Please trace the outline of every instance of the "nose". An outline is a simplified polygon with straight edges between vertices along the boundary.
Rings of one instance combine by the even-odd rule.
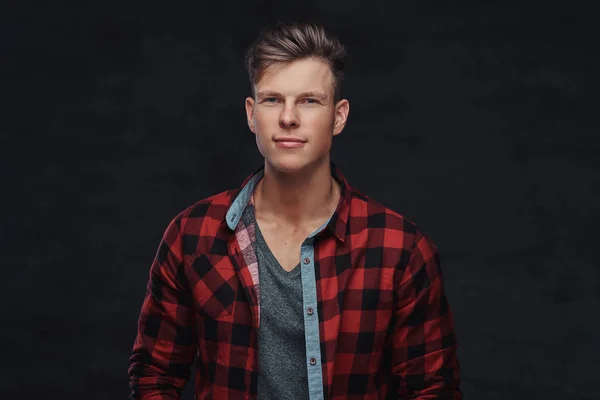
[[[280,115],[279,120],[279,124],[281,128],[294,128],[299,126],[299,118],[297,114],[294,106],[285,105]]]

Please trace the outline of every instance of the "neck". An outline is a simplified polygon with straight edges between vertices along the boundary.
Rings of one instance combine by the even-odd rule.
[[[257,217],[267,220],[276,221],[282,224],[295,227],[306,226],[327,218],[335,211],[339,199],[340,189],[339,185],[332,176],[329,161],[327,158],[320,164],[308,170],[304,170],[295,174],[287,174],[277,170],[265,160],[264,175],[255,188],[255,209]]]

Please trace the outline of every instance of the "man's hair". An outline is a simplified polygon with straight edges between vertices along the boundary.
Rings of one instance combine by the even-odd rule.
[[[248,49],[245,56],[245,64],[249,74],[252,93],[255,97],[254,85],[260,81],[269,67],[276,63],[285,63],[311,57],[317,57],[328,64],[333,75],[334,101],[339,101],[341,97],[342,82],[344,78],[344,66],[343,59],[346,54],[345,48],[336,37],[326,31],[323,26],[312,23],[292,22],[294,23],[279,23],[276,27],[262,30],[257,38]]]

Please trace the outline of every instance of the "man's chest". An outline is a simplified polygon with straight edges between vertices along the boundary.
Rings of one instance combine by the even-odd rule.
[[[271,229],[261,230],[262,234],[266,244],[273,255],[284,270],[288,272],[294,269],[300,263],[300,250],[302,244],[307,237],[303,235],[286,235]]]
[[[317,222],[313,226],[309,226],[298,228],[287,227],[263,220],[257,218],[256,220],[262,236],[268,248],[284,270],[288,272],[292,270],[299,264],[301,247],[308,236],[318,227]]]

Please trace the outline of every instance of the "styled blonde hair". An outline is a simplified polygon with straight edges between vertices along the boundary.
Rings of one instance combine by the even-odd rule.
[[[249,75],[252,93],[255,97],[254,85],[259,82],[269,67],[276,63],[285,63],[311,57],[319,58],[328,64],[332,73],[334,89],[334,101],[339,101],[341,97],[342,82],[344,78],[344,66],[343,59],[346,54],[345,48],[336,37],[327,32],[323,26],[312,23],[292,22],[294,23],[279,23],[276,27],[262,30],[257,38],[246,51],[245,58],[245,65]]]

